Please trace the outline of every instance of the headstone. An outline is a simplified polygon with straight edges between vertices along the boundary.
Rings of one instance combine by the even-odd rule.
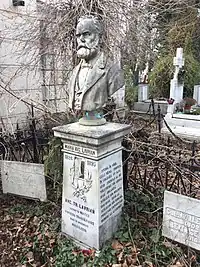
[[[199,210],[200,204],[200,200],[195,199],[171,192],[165,190],[164,198],[163,221],[163,235],[173,240],[181,243],[187,246],[189,246],[195,249],[200,250],[200,208]]]
[[[149,88],[148,84],[139,84],[138,87],[138,102],[141,102],[146,100],[149,99]]]
[[[194,88],[193,94],[193,98],[196,100],[198,105],[200,105],[200,85],[195,85]]]
[[[22,162],[14,161],[6,161],[2,160],[0,163],[1,175],[2,181],[3,193],[9,193],[22,196],[24,197],[36,199],[39,199],[44,202],[47,198],[46,193],[46,189],[44,173],[44,164],[39,164]]]
[[[130,132],[130,126],[116,123],[107,123],[104,125],[94,127],[81,125],[78,123],[73,123],[67,125],[54,128],[54,135],[61,138],[63,145],[64,168],[63,173],[63,186],[62,209],[62,232],[70,237],[82,247],[100,249],[106,240],[110,239],[119,226],[124,199],[123,194],[122,152],[121,142],[124,135]]]
[[[175,100],[173,104],[174,105],[168,105],[168,113],[173,113],[175,104],[181,102],[181,101],[183,98],[183,82],[180,82],[178,79],[178,74],[180,70],[184,65],[183,50],[183,48],[177,48],[176,55],[176,57],[174,57],[173,65],[175,66],[175,70],[173,79],[171,80],[170,87],[170,98],[174,99]]]

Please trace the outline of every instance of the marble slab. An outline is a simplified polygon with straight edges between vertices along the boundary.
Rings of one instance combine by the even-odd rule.
[[[164,197],[163,222],[163,236],[167,237],[173,240],[195,249],[200,250],[200,200],[195,199],[171,192],[165,190]]]
[[[47,198],[46,193],[46,187],[44,173],[44,164],[39,164],[22,162],[14,161],[6,161],[2,160],[0,163],[0,168],[2,181],[3,193],[9,193],[29,198],[38,199],[44,202]]]
[[[73,152],[64,153],[63,195],[62,206],[62,232],[76,240],[83,243],[92,248],[99,249],[106,240],[110,238],[117,229],[124,201],[123,194],[122,161],[121,150],[111,154],[99,160],[85,157],[84,155],[80,156],[74,155]]]

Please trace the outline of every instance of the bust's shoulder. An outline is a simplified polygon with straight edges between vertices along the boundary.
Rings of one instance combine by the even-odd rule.
[[[121,69],[120,64],[120,62],[114,59],[110,56],[104,53],[102,55],[102,63],[104,64],[102,64],[105,69],[110,70],[119,70]]]

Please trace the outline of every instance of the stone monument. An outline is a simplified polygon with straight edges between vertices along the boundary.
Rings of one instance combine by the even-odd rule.
[[[185,138],[191,140],[195,140],[200,141],[200,115],[193,115],[174,113],[176,105],[180,105],[183,98],[183,83],[184,85],[183,76],[184,71],[183,69],[184,63],[183,52],[183,48],[177,48],[176,55],[174,59],[175,70],[173,79],[171,80],[170,89],[170,97],[173,104],[168,104],[168,108],[167,113],[165,117],[165,121],[173,133],[174,133],[182,138]],[[163,123],[162,133],[171,134],[167,126]],[[198,92],[199,88],[196,86],[194,92],[194,96],[198,103]]]
[[[122,152],[122,147],[121,143],[124,136],[130,132],[130,127],[129,125],[106,122],[102,115],[102,108],[108,100],[110,96],[120,88],[124,83],[123,76],[118,64],[114,64],[103,52],[101,38],[103,33],[103,29],[100,21],[95,17],[89,16],[79,19],[76,31],[78,49],[77,53],[81,60],[77,67],[73,71],[69,86],[70,97],[69,102],[70,109],[83,113],[83,117],[77,122],[54,128],[54,135],[61,138],[63,145],[63,156],[64,160],[63,173],[62,221],[62,232],[73,239],[78,244],[82,247],[100,249],[106,240],[110,238],[117,229],[120,222],[121,214],[124,200],[123,191]]]
[[[118,63],[113,63],[106,55],[102,49],[103,26],[98,18],[91,16],[86,16],[79,19],[76,30],[77,44],[77,56],[81,59],[79,64],[74,69],[69,82],[69,107],[74,110],[79,110],[84,113],[84,117],[80,119],[80,124],[85,125],[96,125],[105,124],[105,120],[102,116],[102,108],[108,100],[108,98],[124,85],[123,75]]]
[[[167,113],[173,114],[175,105],[181,102],[183,98],[183,88],[184,84],[183,79],[180,79],[180,74],[184,65],[183,50],[183,48],[177,48],[176,55],[176,57],[174,57],[173,64],[175,66],[175,70],[173,78],[170,83],[170,99],[174,99],[174,101],[172,105],[169,104],[168,107]]]
[[[148,100],[149,98],[149,85],[147,84],[139,84],[138,87],[138,102],[142,102]]]
[[[198,105],[200,105],[200,85],[195,85],[194,88],[193,94],[193,98],[196,100]]]
[[[163,227],[162,232],[164,236],[178,242],[195,249],[200,250],[200,237],[199,233],[200,229],[200,209],[199,211],[200,200],[165,190],[164,195],[163,219]]]

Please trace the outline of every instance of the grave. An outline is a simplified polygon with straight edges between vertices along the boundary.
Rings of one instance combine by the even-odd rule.
[[[193,98],[196,100],[198,105],[200,105],[200,85],[195,85],[194,88],[193,94]]]
[[[173,104],[168,104],[167,113],[164,118],[167,124],[170,128],[177,136],[185,138],[191,140],[200,140],[200,115],[196,115],[184,114],[175,113],[175,107],[177,103],[180,103],[183,98],[183,84],[184,84],[182,80],[179,80],[178,75],[184,65],[183,50],[182,48],[177,48],[176,55],[175,59],[174,57],[174,62],[175,70],[173,79],[171,80],[170,89],[170,98],[174,99],[174,100]],[[162,133],[170,134],[170,132],[164,122],[163,124]],[[196,88],[195,94],[198,94],[198,90],[200,90]]]
[[[130,132],[130,126],[128,125],[113,123],[108,123],[98,126],[85,126],[78,122],[54,128],[54,135],[62,139],[63,145],[63,157],[64,161],[63,174],[62,216],[62,232],[73,239],[79,245],[85,248],[94,248],[98,250],[101,248],[105,241],[109,239],[117,229],[120,223],[121,214],[124,201],[123,190],[122,155],[122,147],[121,143],[124,136]]]
[[[8,193],[21,196],[28,198],[38,199],[42,201],[47,200],[46,191],[46,187],[44,173],[44,165],[42,164],[29,163],[25,162],[13,161],[8,161],[2,160],[0,163],[1,176],[2,180],[3,193]]]
[[[149,99],[149,85],[147,80],[148,72],[148,63],[147,66],[142,75],[139,75],[139,79],[140,83],[138,85],[138,102],[135,102],[134,105],[134,111],[145,113],[149,112],[149,108],[151,103],[151,99]],[[162,114],[166,114],[167,112],[167,102],[166,100],[162,100],[154,99],[154,103],[155,111],[159,110],[158,109],[158,106],[160,106],[161,112]]]
[[[142,102],[147,100],[148,98],[149,100],[149,88],[148,84],[139,84],[138,87],[138,102]]]
[[[163,236],[167,237],[173,240],[195,249],[200,250],[200,210],[199,208],[200,204],[200,200],[195,199],[171,192],[165,191],[164,197],[163,220]]]

